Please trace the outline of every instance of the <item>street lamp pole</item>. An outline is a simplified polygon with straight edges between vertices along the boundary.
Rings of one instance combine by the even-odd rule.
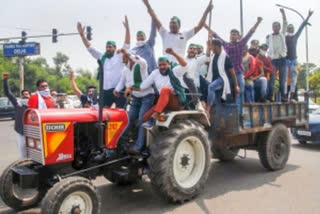
[[[243,28],[243,0],[240,0],[240,26],[241,36],[243,36],[244,29]]]
[[[309,55],[308,38],[308,27],[306,24],[305,29],[305,36],[306,42],[305,40],[306,46],[306,90],[308,93],[309,89],[309,84],[308,80],[309,74]],[[303,15],[296,10],[292,8],[278,4],[276,4],[276,6],[281,7],[294,12],[299,15],[302,19],[304,22],[305,20],[305,19]]]

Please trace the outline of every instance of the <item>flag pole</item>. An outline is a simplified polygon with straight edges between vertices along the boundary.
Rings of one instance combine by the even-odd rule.
[[[212,20],[212,9],[209,14],[209,27],[208,36],[208,40],[211,40],[210,35]],[[212,0],[210,0],[210,4],[212,4]]]

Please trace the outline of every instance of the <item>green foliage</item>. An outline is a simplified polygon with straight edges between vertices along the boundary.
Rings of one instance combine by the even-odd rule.
[[[300,69],[300,72],[298,72],[297,83],[298,90],[299,89],[306,89],[306,76],[307,64],[305,63],[302,65],[298,65],[298,69]],[[312,63],[309,63],[309,71],[310,71],[316,67],[316,65]]]
[[[63,54],[58,52],[56,56],[53,58],[54,64],[54,68],[49,66],[46,59],[41,57],[35,58],[36,59],[25,58],[24,67],[24,84],[25,88],[33,92],[36,91],[36,81],[41,78],[46,79],[48,82],[50,88],[62,93],[73,94],[69,78],[68,71],[70,67],[68,63],[69,57]],[[19,96],[19,85],[20,81],[18,67],[18,62],[17,58],[13,57],[4,57],[0,49],[0,74],[2,79],[2,73],[9,73],[9,83],[11,91],[17,96]],[[96,76],[90,72],[86,70],[81,69],[76,71],[76,82],[79,88],[85,93],[87,86],[91,85],[98,86],[98,81],[94,77]],[[0,96],[4,96],[3,85],[0,88]]]

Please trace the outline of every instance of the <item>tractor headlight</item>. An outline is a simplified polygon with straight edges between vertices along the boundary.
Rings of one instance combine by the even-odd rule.
[[[40,140],[36,140],[36,147],[39,151],[40,150],[42,149],[42,145]]]
[[[33,139],[32,138],[28,138],[27,142],[28,146],[29,147],[34,148],[35,144]]]

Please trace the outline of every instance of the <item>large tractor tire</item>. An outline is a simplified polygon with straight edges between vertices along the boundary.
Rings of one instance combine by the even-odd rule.
[[[284,168],[289,158],[291,142],[290,137],[288,130],[286,126],[282,124],[276,124],[269,133],[263,133],[259,134],[258,150],[261,163],[267,170],[274,171],[279,170]]]
[[[101,201],[99,196],[96,192],[95,186],[87,179],[80,177],[71,177],[64,179],[54,185],[48,192],[41,205],[41,213],[46,214],[74,214],[78,213],[85,214],[99,214],[101,207]]]
[[[198,195],[203,188],[208,178],[211,164],[211,151],[207,133],[201,124],[193,120],[186,120],[182,121],[177,121],[170,129],[165,132],[163,132],[157,137],[155,142],[151,145],[150,150],[151,154],[148,160],[149,166],[150,167],[149,174],[152,184],[158,192],[165,196],[169,201],[182,203],[191,199]]]
[[[219,148],[218,147],[214,145],[214,142],[212,145],[212,157],[218,159],[222,162],[228,162],[233,161],[238,154],[238,153],[240,149],[238,148],[225,149]]]
[[[29,165],[33,163],[33,161],[29,159],[19,160],[14,162],[7,167],[3,172],[1,176],[0,185],[0,194],[1,198],[6,205],[17,211],[19,211],[31,208],[37,205],[42,199],[46,192],[47,191],[43,188],[27,189],[23,189],[16,184],[12,184],[12,173],[11,168],[18,166],[25,166]]]

